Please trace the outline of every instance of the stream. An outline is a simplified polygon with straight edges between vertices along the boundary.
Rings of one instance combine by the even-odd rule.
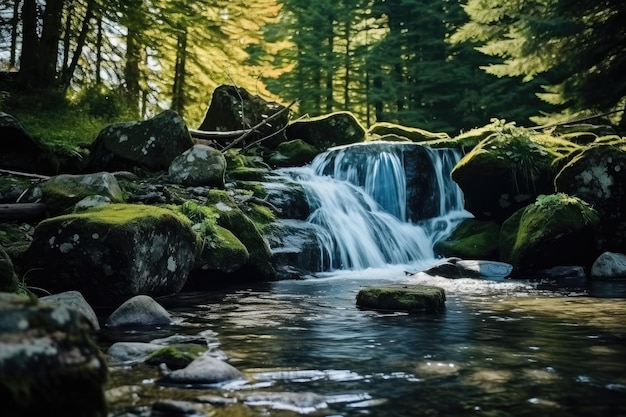
[[[159,331],[127,334],[127,339],[147,341],[171,335],[210,335],[208,344],[222,352],[229,363],[246,374],[248,381],[227,386],[188,389],[160,386],[156,367],[112,368],[109,390],[133,387],[133,395],[122,395],[112,406],[111,413],[141,409],[164,399],[185,400],[201,405],[202,414],[214,416],[391,416],[610,416],[626,415],[626,321],[626,298],[604,298],[604,294],[626,294],[626,282],[599,282],[590,287],[541,290],[535,283],[520,281],[451,280],[420,274],[407,277],[400,266],[381,269],[327,273],[301,280],[291,280],[223,289],[209,293],[184,293],[161,301],[178,319],[178,324]],[[390,313],[361,310],[354,304],[357,291],[364,286],[401,282],[422,283],[444,287],[447,298],[445,312],[439,315]],[[287,401],[273,393],[313,393],[324,398],[321,404]],[[213,399],[206,404],[201,398]]]

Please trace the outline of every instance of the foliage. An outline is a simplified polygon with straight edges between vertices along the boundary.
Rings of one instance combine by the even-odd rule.
[[[478,42],[480,51],[494,58],[483,68],[489,73],[502,77],[524,77],[525,81],[535,80],[539,74],[547,74],[551,81],[545,85],[541,98],[561,110],[561,118],[586,110],[603,111],[623,109],[626,86],[623,75],[626,70],[626,62],[623,58],[626,35],[622,29],[626,21],[626,9],[622,0],[611,0],[600,2],[592,0],[553,0],[531,1],[470,0],[464,8],[471,20],[457,30],[452,39],[455,43],[470,40]],[[545,118],[534,118],[545,123]]]

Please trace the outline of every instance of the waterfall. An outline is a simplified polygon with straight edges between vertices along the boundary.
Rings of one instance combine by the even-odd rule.
[[[333,148],[317,156],[309,166],[285,170],[293,180],[301,184],[305,190],[311,213],[307,221],[317,227],[321,258],[320,270],[381,268],[391,264],[404,265],[434,259],[433,244],[452,231],[460,219],[471,217],[463,208],[463,199],[460,189],[450,178],[450,171],[459,159],[459,153],[450,149],[432,149],[411,143],[373,142]]]

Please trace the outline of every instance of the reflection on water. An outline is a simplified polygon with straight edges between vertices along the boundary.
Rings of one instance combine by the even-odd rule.
[[[134,378],[143,383],[144,394],[135,394],[136,403],[165,398],[197,401],[203,396],[241,400],[231,403],[205,405],[206,414],[218,416],[291,416],[301,414],[320,416],[536,416],[587,416],[626,415],[626,300],[588,297],[588,289],[569,296],[560,293],[539,291],[527,283],[448,280],[417,275],[406,278],[401,268],[326,275],[302,281],[286,281],[234,289],[220,293],[181,295],[164,305],[183,320],[175,332],[194,334],[207,329],[215,331],[229,362],[250,377],[250,382],[216,389],[189,390],[158,387],[145,374],[130,376],[123,371],[113,371],[113,384],[126,385]],[[412,315],[361,310],[355,306],[355,297],[361,287],[391,281],[421,282],[445,287],[447,296],[446,311],[438,315]],[[155,372],[141,367],[131,372]],[[290,396],[275,393],[297,393]]]

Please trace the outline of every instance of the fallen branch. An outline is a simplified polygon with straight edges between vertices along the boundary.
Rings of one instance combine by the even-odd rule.
[[[38,220],[46,217],[46,211],[44,203],[17,203],[15,204],[0,204],[0,220],[4,221],[9,220]]]
[[[527,128],[530,130],[541,130],[569,124],[583,122],[599,118],[613,114],[622,112],[626,111],[626,107],[625,109],[616,110],[599,114],[592,116],[587,116],[580,118],[567,121],[559,122],[538,126]]]
[[[242,152],[244,152],[244,153],[252,147],[275,136],[280,133],[284,132],[288,126],[284,126],[279,130],[269,135],[259,139],[249,144],[242,148]],[[308,118],[308,115],[304,115],[295,120],[296,121],[297,121]]]
[[[0,173],[9,174],[11,175],[24,177],[31,178],[41,179],[46,180],[51,178],[50,176],[46,176],[44,175],[21,172],[3,169],[0,169]]]
[[[195,129],[188,129],[190,134],[193,138],[209,140],[225,140],[234,139],[250,131],[250,129],[230,131],[207,131]]]
[[[255,131],[261,127],[290,109],[294,105],[298,102],[298,100],[294,100],[287,106],[278,111],[267,118],[250,129],[221,150],[222,153],[226,152],[226,151],[245,140],[249,136]]]

